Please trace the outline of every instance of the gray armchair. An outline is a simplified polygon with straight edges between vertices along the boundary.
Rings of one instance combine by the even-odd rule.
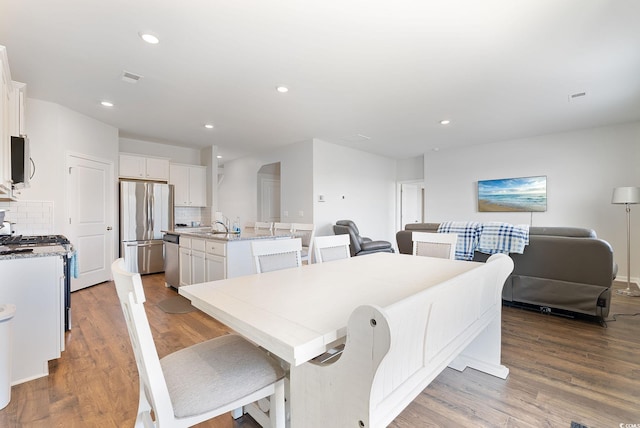
[[[350,236],[350,248],[351,256],[356,256],[374,253],[377,252],[394,252],[390,242],[380,240],[374,241],[369,238],[361,236],[357,227],[353,221],[349,220],[339,220],[333,227],[335,235],[346,234]]]

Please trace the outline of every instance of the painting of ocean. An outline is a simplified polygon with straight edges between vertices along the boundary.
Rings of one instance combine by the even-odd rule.
[[[545,212],[547,205],[546,176],[538,176],[534,177],[527,177],[478,181],[478,211],[483,212]]]

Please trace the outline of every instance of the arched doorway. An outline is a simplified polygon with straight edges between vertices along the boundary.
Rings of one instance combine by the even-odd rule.
[[[257,221],[270,222],[279,222],[281,217],[280,208],[280,162],[264,165],[258,170],[257,178],[257,195],[258,199],[257,204],[258,209],[257,216]]]

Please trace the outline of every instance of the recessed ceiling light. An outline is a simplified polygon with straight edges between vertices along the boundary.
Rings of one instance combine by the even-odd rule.
[[[287,87],[283,86],[278,86],[277,85],[276,90],[281,93],[285,93],[289,91],[289,89]]]
[[[205,124],[204,127],[208,129],[213,129],[214,127],[214,125],[212,124]]]
[[[222,156],[220,155],[215,156],[218,158],[216,159],[222,159]]]
[[[101,105],[105,107],[113,107],[114,105],[113,103],[105,100],[106,101],[101,101]]]
[[[438,122],[442,125],[447,125],[451,123],[451,121],[447,119],[445,119]]]
[[[159,42],[159,38],[156,36],[150,33],[142,33],[142,32],[138,34],[144,41],[150,44],[158,44]]]

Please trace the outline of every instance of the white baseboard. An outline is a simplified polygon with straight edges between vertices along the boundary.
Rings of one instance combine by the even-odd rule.
[[[630,284],[633,288],[634,285],[639,288],[640,288],[640,278],[635,277],[631,277]],[[627,278],[628,277],[624,276],[617,275],[615,281],[620,282],[627,283]]]

